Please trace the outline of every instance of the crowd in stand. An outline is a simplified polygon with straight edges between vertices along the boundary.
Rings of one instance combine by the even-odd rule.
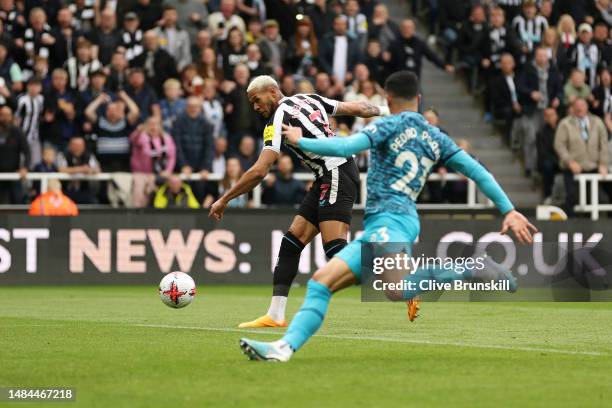
[[[263,74],[275,75],[285,95],[315,92],[334,99],[367,100],[379,106],[384,103],[381,87],[388,73],[405,69],[421,74],[423,57],[450,73],[465,72],[470,90],[483,93],[487,115],[501,124],[509,146],[521,153],[527,175],[541,174],[546,202],[551,196],[556,173],[564,175],[568,210],[577,197],[572,175],[585,172],[608,172],[608,135],[612,127],[611,75],[612,51],[611,39],[612,7],[609,0],[436,0],[413,0],[416,15],[426,10],[442,56],[431,48],[433,44],[416,36],[414,20],[391,21],[386,4],[376,0],[120,0],[0,0],[0,172],[58,172],[81,174],[116,172],[130,177],[118,177],[106,186],[82,179],[64,183],[64,192],[78,204],[116,202],[141,207],[206,206],[257,159],[264,119],[255,114],[245,92],[251,78]],[[265,203],[295,205],[308,186],[294,180],[292,173],[303,169],[292,155],[279,161],[277,173],[263,183]],[[31,198],[39,186],[0,182],[0,203],[21,203]],[[332,125],[339,136],[361,129],[367,122],[345,117]],[[201,182],[182,182],[178,175],[200,175]],[[211,173],[225,174],[222,182],[205,183]],[[236,201],[235,206],[250,206],[250,196]],[[366,154],[357,159],[363,171],[367,166]],[[447,194],[431,194],[441,200],[448,199]]]
[[[138,206],[206,206],[257,159],[264,119],[255,114],[245,92],[251,78],[265,73],[276,77],[286,95],[315,92],[334,99],[369,100],[378,105],[384,104],[381,87],[388,73],[404,68],[421,71],[421,55],[414,55],[411,46],[443,68],[445,63],[414,35],[414,22],[406,20],[399,25],[391,21],[386,5],[375,0],[317,1],[269,0],[73,0],[0,0],[0,172],[59,172],[75,174],[114,172],[118,177],[107,183],[78,180],[63,183],[64,192],[77,203],[120,203]],[[279,161],[277,174],[265,181],[263,199],[267,204],[298,204],[307,186],[294,180],[292,173],[303,169],[293,156]],[[21,203],[32,198],[38,186],[34,184],[0,182],[0,203]],[[336,133],[347,134],[364,126],[367,121],[350,118],[332,124]],[[220,183],[205,182],[212,172],[226,175]],[[201,182],[182,182],[179,175],[200,175]],[[250,206],[250,196],[232,203],[238,206]],[[367,155],[358,159],[363,170],[367,167]]]
[[[479,2],[465,0],[414,1],[415,12],[426,15],[432,35],[430,43],[436,42],[445,52],[446,63],[453,63],[458,73],[464,72],[469,90],[483,98],[486,113],[485,120],[494,120],[500,125],[509,146],[517,152],[523,162],[525,174],[530,177],[538,175],[541,180],[544,203],[552,202],[555,179],[563,181],[564,208],[571,216],[577,199],[577,188],[573,175],[584,173],[597,173],[607,176],[609,165],[609,136],[612,130],[612,102],[610,70],[612,66],[612,3],[608,0],[489,0]],[[604,184],[602,189],[608,192],[609,188]]]

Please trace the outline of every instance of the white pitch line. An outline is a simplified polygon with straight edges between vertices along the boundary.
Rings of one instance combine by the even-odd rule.
[[[538,352],[577,355],[602,356],[608,356],[609,354],[604,352],[588,351],[576,351],[534,347],[518,346],[488,345],[458,342],[449,342],[425,340],[418,340],[369,336],[334,335],[320,334],[315,334],[314,337],[318,337],[347,340],[362,340],[409,344],[418,344],[448,346],[476,348],[493,349],[515,351]],[[194,330],[243,333],[277,335],[284,334],[284,332],[274,331],[264,331],[244,329],[220,328],[189,326],[157,325],[151,324],[135,324],[136,327]]]

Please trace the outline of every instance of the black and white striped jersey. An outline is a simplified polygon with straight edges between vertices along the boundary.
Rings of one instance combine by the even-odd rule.
[[[302,150],[298,147],[285,141],[282,131],[283,124],[301,128],[303,137],[312,138],[322,138],[333,137],[334,134],[329,125],[329,117],[336,114],[338,102],[315,94],[300,94],[281,99],[275,112],[268,122],[264,130],[264,149],[270,149],[278,153],[281,149],[282,144],[295,153],[298,158],[314,173],[317,178],[347,162],[346,158],[323,156]]]

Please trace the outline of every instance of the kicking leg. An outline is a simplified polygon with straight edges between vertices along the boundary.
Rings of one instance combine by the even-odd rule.
[[[313,275],[308,284],[306,296],[300,310],[293,319],[284,337],[280,340],[270,343],[261,342],[245,339],[240,339],[240,345],[244,352],[252,359],[257,360],[288,361],[294,352],[303,346],[316,332],[322,325],[332,294],[337,291],[352,285],[356,282],[355,276],[345,261],[335,256],[331,261]]]
[[[292,283],[297,273],[302,250],[319,232],[317,228],[303,217],[299,215],[294,218],[288,232],[285,235],[282,240],[274,273],[273,280],[273,294],[267,314],[255,320],[248,322],[242,323],[238,326],[242,328],[265,327],[286,327],[285,312],[288,294]]]

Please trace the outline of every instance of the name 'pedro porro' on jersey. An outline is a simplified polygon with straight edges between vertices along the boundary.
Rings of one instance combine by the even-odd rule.
[[[427,180],[433,166],[438,162],[445,163],[448,159],[461,150],[452,139],[437,128],[430,125],[422,115],[414,112],[404,112],[379,119],[360,131],[369,137],[371,142],[370,161],[367,178],[367,193],[366,214],[385,212],[399,213],[417,216],[416,201]]]
[[[303,137],[310,138],[324,138],[333,137],[334,134],[329,125],[329,117],[336,114],[338,102],[313,94],[298,94],[293,96],[281,99],[275,112],[268,122],[264,130],[264,149],[270,149],[279,153],[283,143],[314,173],[317,178],[322,177],[324,173],[333,170],[351,159],[335,157],[327,157],[304,151],[297,146],[287,142],[282,134],[282,124],[301,128]]]

